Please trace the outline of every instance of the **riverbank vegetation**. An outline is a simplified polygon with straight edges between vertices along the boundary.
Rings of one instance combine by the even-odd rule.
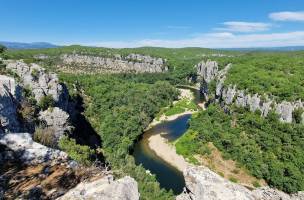
[[[189,131],[180,138],[176,144],[177,152],[189,158],[194,159],[193,154],[204,154],[209,152],[207,144],[210,142],[223,153],[224,158],[235,160],[242,166],[249,170],[250,173],[256,177],[265,180],[269,185],[290,193],[304,190],[304,139],[304,126],[300,124],[293,124],[281,123],[275,113],[270,113],[266,119],[260,117],[259,113],[252,113],[240,108],[233,108],[228,115],[218,105],[210,105],[206,111],[199,112],[196,116],[191,119]]]
[[[177,99],[178,91],[167,82],[161,81],[152,82],[149,78],[145,79],[149,84],[138,81],[138,79],[120,75],[75,75],[61,74],[61,80],[67,83],[71,92],[76,85],[85,92],[86,98],[85,115],[101,138],[102,142],[102,150],[107,160],[111,165],[112,169],[118,176],[129,175],[135,178],[138,183],[142,199],[173,199],[173,193],[160,188],[154,176],[149,175],[143,167],[135,165],[134,158],[128,155],[132,149],[133,145],[161,108],[170,104],[173,100]],[[79,95],[74,92],[73,96]]]

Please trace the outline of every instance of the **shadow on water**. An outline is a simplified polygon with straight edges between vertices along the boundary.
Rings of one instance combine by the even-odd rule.
[[[155,154],[154,151],[149,148],[148,143],[148,137],[154,134],[167,133],[161,136],[171,141],[176,140],[186,132],[188,128],[188,121],[191,117],[191,114],[186,114],[176,119],[171,121],[167,121],[157,125],[148,130],[144,133],[143,137],[135,146],[133,154],[135,161],[137,165],[142,164],[143,167],[148,170],[153,174],[155,174],[158,181],[161,187],[168,190],[172,190],[174,194],[180,194],[185,186],[185,181],[182,173],[174,167]],[[193,102],[198,103],[202,102],[202,99],[198,90],[192,89],[191,90],[194,94],[195,98]],[[191,88],[181,87],[185,89],[189,89]]]

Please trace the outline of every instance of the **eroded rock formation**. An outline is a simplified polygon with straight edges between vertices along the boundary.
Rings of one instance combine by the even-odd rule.
[[[71,200],[69,199],[78,200],[88,199],[95,200],[139,200],[139,195],[137,187],[137,182],[132,178],[128,176],[118,180],[113,181],[113,176],[109,175],[105,177],[92,182],[83,182],[79,184],[74,188],[72,189],[62,197],[58,198],[58,200]]]
[[[48,109],[39,113],[39,120],[40,118],[41,122],[45,122],[45,126],[52,129],[54,132],[55,141],[57,141],[58,143],[59,140],[63,135],[71,132],[73,128],[70,124],[69,114],[66,112],[57,107],[49,109]]]
[[[8,134],[1,135],[0,138],[0,144],[7,146],[9,148],[14,151],[18,158],[19,159],[23,162],[30,165],[40,164],[45,162],[54,161],[58,162],[61,161],[67,160],[68,157],[67,154],[61,151],[50,148],[49,148],[34,141],[33,142],[32,136],[28,133],[6,133]]]
[[[237,89],[237,85],[224,86],[224,82],[227,74],[232,65],[228,64],[225,68],[219,71],[217,63],[210,61],[206,61],[208,62],[203,62],[197,65],[198,74],[201,80],[201,85],[202,91],[207,100],[210,93],[208,90],[208,84],[212,81],[216,81],[216,87],[214,96],[217,101],[221,101],[227,105],[234,104],[240,107],[247,107],[253,112],[257,111],[257,110],[261,112],[262,116],[266,117],[271,110],[275,111],[279,116],[282,122],[293,123],[293,114],[296,109],[304,109],[304,103],[300,100],[293,102],[281,101],[283,102],[276,102],[266,95],[254,94],[246,93],[246,91]],[[304,123],[304,112],[302,118]]]
[[[103,57],[97,56],[86,55],[76,54],[65,54],[60,57],[64,65],[75,65],[84,66],[88,68],[93,71],[102,72],[120,73],[123,72],[128,73],[126,72],[145,73],[158,73],[163,72],[169,70],[165,63],[165,61],[161,58],[155,58],[148,56],[137,54],[131,54],[125,57],[117,55],[112,58]]]
[[[14,79],[15,78],[7,77],[9,76],[0,75],[0,133],[6,131],[19,131],[19,122],[17,118],[17,106],[15,102],[16,97],[16,93],[19,87],[17,85]]]
[[[64,195],[61,199],[88,199],[97,200],[101,199],[134,200],[139,200],[139,195],[136,181],[130,177],[126,177],[114,181],[112,174],[101,166],[84,167],[69,158],[67,153],[56,149],[50,148],[34,141],[31,134],[22,132],[22,123],[17,116],[17,112],[20,101],[27,97],[21,96],[21,89],[29,88],[38,103],[45,95],[51,95],[55,102],[55,106],[39,113],[37,117],[45,126],[54,130],[55,137],[58,139],[72,128],[69,122],[69,115],[66,111],[68,107],[68,92],[63,84],[60,84],[56,74],[46,72],[43,68],[35,64],[28,65],[21,61],[14,61],[10,60],[5,62],[8,68],[18,75],[18,84],[15,78],[0,75],[0,173],[0,199],[56,199],[61,196]]]
[[[37,102],[39,102],[44,96],[51,95],[55,101],[56,105],[66,111],[68,104],[68,93],[67,89],[65,85],[60,83],[57,74],[52,73],[48,73],[45,69],[36,64],[32,64],[28,65],[22,61],[5,60],[6,68],[15,72],[20,78],[20,82],[23,87],[31,90]]]
[[[176,200],[302,200],[304,197],[303,191],[293,195],[289,195],[280,191],[267,187],[256,189],[252,191],[240,185],[231,182],[218,175],[205,167],[189,167],[183,172],[186,182],[186,190],[181,194],[177,196]]]

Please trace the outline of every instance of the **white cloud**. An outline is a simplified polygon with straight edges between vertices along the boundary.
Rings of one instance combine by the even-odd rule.
[[[287,11],[283,12],[280,12],[270,13],[269,16],[272,20],[279,21],[304,21],[304,11],[296,12],[292,12]]]
[[[256,22],[251,22],[233,21],[223,22],[224,27],[214,29],[217,30],[223,31],[240,32],[252,32],[265,31],[270,29],[271,25],[272,24]]]
[[[304,31],[298,31],[296,32],[275,33],[263,34],[233,34],[228,32],[216,33],[209,33],[201,34],[191,38],[176,40],[149,39],[140,40],[136,41],[115,41],[88,43],[81,43],[84,45],[94,46],[111,47],[115,48],[130,47],[152,46],[159,47],[172,47],[176,48],[183,47],[195,47],[218,48],[230,48],[263,47],[269,47],[292,46],[297,46],[304,45]]]

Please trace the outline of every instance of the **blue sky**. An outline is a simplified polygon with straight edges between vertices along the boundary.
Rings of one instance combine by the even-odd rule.
[[[209,47],[239,47],[284,46],[304,45],[304,0],[192,0],[81,0],[0,0],[0,41],[36,42],[41,41],[59,44],[78,44],[99,46],[120,47],[153,46],[178,47],[190,46]]]

